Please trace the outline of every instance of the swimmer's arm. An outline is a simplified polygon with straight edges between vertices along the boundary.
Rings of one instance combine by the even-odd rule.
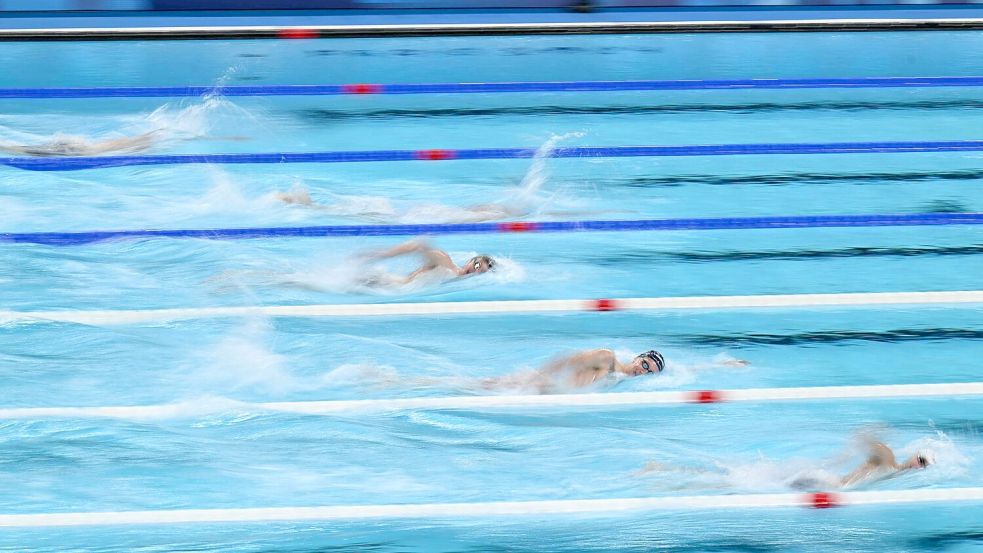
[[[25,154],[29,154],[31,150],[30,148],[13,144],[0,144],[0,151],[8,153]]]
[[[726,367],[743,367],[751,364],[749,361],[741,359],[729,359],[721,361],[715,361],[708,363],[698,364],[690,366],[691,369],[702,369]]]
[[[886,468],[895,470],[899,469],[895,456],[892,450],[882,442],[875,440],[868,442],[869,451],[867,460],[859,467],[848,475],[842,478],[842,482],[844,486],[854,484],[867,479],[876,471]]]
[[[877,467],[868,462],[866,462],[847,475],[841,478],[841,486],[849,486],[867,479],[872,472]]]
[[[368,257],[375,260],[388,259],[414,253],[422,253],[431,248],[424,240],[411,240],[394,247],[371,254]]]
[[[541,368],[538,372],[544,375],[554,374],[563,371],[568,372],[570,384],[576,387],[584,387],[592,385],[612,371],[617,361],[613,351],[604,349],[597,349],[559,358],[552,361]]]
[[[442,267],[453,270],[458,269],[446,252],[432,247],[424,241],[418,240],[413,240],[387,250],[371,255],[369,259],[386,259],[414,253],[421,255],[424,259],[426,268]]]
[[[295,186],[286,192],[278,191],[274,192],[274,197],[278,200],[284,203],[294,205],[299,205],[309,207],[316,207],[306,188]]]
[[[616,358],[613,351],[606,349],[595,349],[556,358],[542,367],[539,372],[544,373],[554,373],[563,369],[578,371],[587,368],[598,366],[606,368],[613,368]]]
[[[151,147],[155,141],[154,135],[159,131],[151,131],[140,135],[106,140],[90,144],[87,153],[94,154],[106,153],[118,150],[141,150]]]
[[[893,468],[898,468],[894,453],[887,445],[882,442],[874,440],[868,444],[869,449],[869,455],[867,463],[876,466],[885,466]]]

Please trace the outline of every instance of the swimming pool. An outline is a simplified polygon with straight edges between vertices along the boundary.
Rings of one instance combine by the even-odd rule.
[[[936,466],[860,487],[867,492],[977,487],[983,480],[978,399],[948,397],[592,407],[406,409],[310,415],[260,408],[256,403],[488,395],[476,381],[538,366],[559,353],[606,346],[625,356],[658,347],[670,362],[665,375],[626,380],[588,391],[606,394],[647,391],[973,382],[977,379],[983,320],[976,304],[930,305],[349,317],[217,317],[100,325],[6,319],[0,327],[1,408],[178,405],[154,417],[26,416],[0,420],[0,514],[577,500],[788,493],[788,481],[801,472],[847,473],[856,433],[874,431],[902,454],[931,450]],[[980,152],[593,158],[549,158],[556,147],[976,140],[979,87],[858,89],[710,90],[539,93],[0,100],[0,142],[33,145],[63,132],[109,139],[156,131],[153,149],[131,155],[516,148],[540,150],[537,159],[324,163],[147,165],[65,171],[0,170],[0,233],[288,227],[456,222],[466,205],[502,201],[522,209],[521,221],[981,212]],[[563,299],[975,290],[983,270],[979,225],[434,235],[432,242],[459,260],[484,252],[502,261],[496,272],[450,283],[379,289],[360,279],[358,254],[397,243],[397,236],[113,240],[70,246],[0,242],[0,308],[14,312]],[[975,32],[928,33],[581,36],[197,42],[9,43],[0,48],[0,88],[544,81],[576,80],[914,77],[983,75]],[[674,509],[558,514],[433,517],[1,529],[0,548],[11,551],[116,550],[314,551],[853,550],[974,550],[980,548],[980,503],[943,503],[832,508]],[[273,193],[304,188],[324,209],[282,204]],[[751,361],[745,368],[719,366],[734,357]]]

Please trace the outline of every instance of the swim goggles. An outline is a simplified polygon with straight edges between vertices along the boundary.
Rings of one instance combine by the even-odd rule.
[[[654,350],[649,351],[639,355],[638,357],[642,358],[641,365],[646,372],[652,374],[664,371],[665,363],[663,356],[658,352]],[[649,360],[654,364],[657,370],[652,370]]]

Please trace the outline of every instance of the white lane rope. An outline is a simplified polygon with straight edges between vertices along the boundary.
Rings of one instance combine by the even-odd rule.
[[[431,410],[468,410],[520,408],[645,406],[696,403],[874,399],[944,397],[966,397],[983,395],[983,382],[960,383],[776,388],[574,394],[554,395],[466,396],[380,399],[247,403],[221,398],[157,405],[133,406],[47,407],[0,408],[0,419],[77,418],[104,418],[149,419],[193,417],[210,413],[255,410],[317,415],[372,411]]]
[[[631,310],[674,310],[825,307],[848,306],[964,304],[983,303],[983,290],[966,291],[902,292],[772,295],[710,296],[603,299],[482,301],[460,302],[350,304],[189,308],[134,310],[20,311],[0,310],[0,324],[35,322],[63,322],[96,325],[130,324],[221,317],[263,316],[274,317],[333,317],[412,316],[519,313],[546,313]]]
[[[39,28],[0,29],[0,36],[70,35],[89,34],[112,36],[140,35],[145,36],[160,36],[196,34],[255,33],[264,34],[295,31],[312,32],[320,36],[393,34],[410,33],[414,34],[475,33],[522,33],[550,31],[565,32],[596,32],[615,29],[620,33],[642,32],[667,29],[687,29],[720,28],[724,30],[771,28],[837,28],[851,27],[888,29],[915,25],[928,27],[971,26],[983,24],[983,19],[971,17],[953,18],[924,18],[915,16],[894,18],[791,19],[743,20],[637,21],[498,23],[439,23],[361,25],[355,24],[294,26],[284,25],[168,26],[103,28],[96,27]]]
[[[253,522],[425,518],[454,518],[504,516],[554,515],[660,510],[692,510],[803,507],[822,508],[855,505],[875,505],[975,501],[983,501],[983,487],[887,491],[868,491],[827,493],[714,495],[603,499],[445,503],[220,509],[195,509],[107,512],[83,512],[0,515],[0,527],[30,527]]]

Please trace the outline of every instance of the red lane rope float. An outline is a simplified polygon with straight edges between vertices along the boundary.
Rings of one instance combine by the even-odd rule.
[[[539,230],[539,224],[535,222],[507,222],[503,223],[499,223],[497,227],[500,232],[530,232]]]
[[[594,301],[593,310],[602,312],[615,311],[621,309],[621,307],[617,300],[611,299],[599,299]]]
[[[342,93],[347,94],[361,95],[378,94],[382,93],[383,89],[381,84],[371,84],[359,83],[357,84],[349,84],[341,85]]]
[[[835,507],[840,505],[840,501],[836,494],[828,492],[815,492],[807,496],[806,502],[814,508],[821,509]]]
[[[696,403],[716,403],[724,400],[724,396],[722,392],[713,390],[700,390],[692,393],[692,401]]]
[[[308,28],[285,28],[277,31],[277,37],[283,39],[313,39],[321,37],[320,31]]]
[[[452,160],[457,158],[457,151],[448,149],[428,149],[426,150],[416,150],[413,154],[416,159],[423,160],[437,161],[446,160]]]
[[[567,499],[561,500],[365,505],[207,509],[183,509],[148,511],[44,513],[28,514],[0,514],[0,527],[33,527],[254,522],[282,521],[420,519],[546,515],[561,516],[580,514],[624,513],[635,518],[638,512],[658,510],[742,510],[750,508],[771,508],[806,507],[822,509],[835,506],[967,502],[983,502],[983,487],[885,491],[864,491],[812,494],[767,494],[711,495],[603,499]]]

